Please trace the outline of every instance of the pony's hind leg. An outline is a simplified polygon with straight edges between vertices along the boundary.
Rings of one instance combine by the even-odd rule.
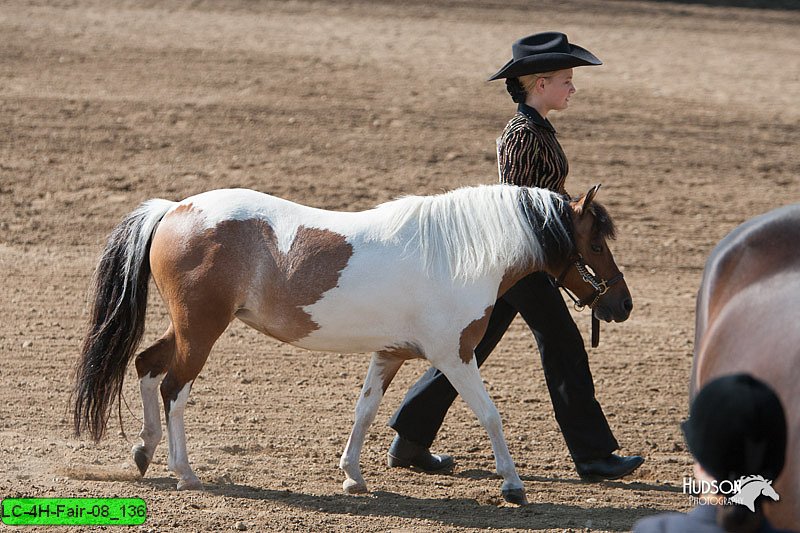
[[[380,402],[387,387],[404,361],[401,357],[381,352],[373,353],[364,384],[355,408],[355,421],[349,438],[339,464],[346,476],[343,486],[345,493],[354,494],[367,492],[367,487],[360,470],[359,459],[366,433],[375,418]]]
[[[143,424],[140,432],[141,444],[134,445],[132,449],[133,459],[139,470],[140,474],[144,476],[152,460],[155,449],[161,440],[162,434],[158,395],[158,388],[165,374],[175,355],[175,337],[171,326],[162,337],[149,347],[137,355],[135,363],[139,380],[143,411]]]
[[[202,320],[197,316],[195,320],[190,320],[185,316],[177,318],[173,317],[173,322],[176,332],[176,352],[175,357],[160,387],[167,423],[167,434],[169,447],[168,468],[178,476],[177,490],[202,489],[202,484],[191,469],[188,458],[184,421],[184,413],[193,382],[201,371],[214,344],[230,322],[233,312],[217,314]]]
[[[190,204],[176,209],[172,214],[165,217],[154,236],[150,254],[153,278],[168,309],[174,334],[175,354],[160,385],[160,389],[165,411],[169,449],[168,468],[178,476],[178,489],[200,489],[202,485],[191,469],[187,453],[184,414],[192,384],[201,371],[214,344],[234,317],[234,312],[243,305],[251,289],[256,292],[260,287],[250,285],[258,263],[256,249],[262,241],[254,238],[252,234],[262,235],[251,224],[232,220],[220,221],[210,229],[201,229],[205,224],[203,210],[195,208]]]
[[[170,371],[162,382],[161,389],[167,421],[168,443],[169,447],[168,468],[178,476],[177,490],[191,490],[202,489],[202,484],[193,472],[189,463],[186,442],[184,419],[185,408],[194,379],[183,382]]]

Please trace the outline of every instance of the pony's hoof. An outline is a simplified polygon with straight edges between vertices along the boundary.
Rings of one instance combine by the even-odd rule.
[[[203,490],[203,485],[199,479],[195,478],[196,479],[188,479],[179,481],[177,485],[177,490],[181,491],[192,490]]]
[[[135,445],[132,450],[134,462],[143,478],[149,466],[151,459],[147,454],[144,446],[140,445]]]
[[[363,494],[368,492],[366,484],[362,482],[360,483],[352,479],[346,479],[343,483],[343,489],[345,493],[350,495],[359,494]]]
[[[502,489],[502,493],[503,497],[507,502],[518,505],[527,505],[528,503],[526,495],[524,488],[516,488],[512,489]]]

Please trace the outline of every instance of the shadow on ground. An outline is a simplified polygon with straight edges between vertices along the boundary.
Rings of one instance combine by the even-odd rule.
[[[656,484],[622,480],[620,481],[605,481],[598,483],[603,486],[611,488],[617,488],[641,491],[682,492],[681,488],[676,486],[664,484]],[[520,477],[523,481],[532,482],[553,484],[576,485],[599,484],[594,482],[587,482],[577,478],[566,478],[550,477],[531,475],[521,475]],[[451,476],[472,479],[502,479],[499,475],[494,472],[480,469],[470,469],[451,474]]]
[[[206,485],[206,491],[216,495],[233,498],[268,501],[309,511],[340,515],[382,517],[391,516],[435,521],[448,526],[477,528],[544,529],[559,528],[600,528],[613,531],[629,531],[636,520],[657,513],[659,509],[618,507],[584,508],[576,505],[536,503],[521,507],[486,505],[469,498],[418,498],[379,490],[365,496],[329,495],[313,495],[284,490],[266,489],[236,484],[220,485]],[[171,480],[165,479],[149,480],[158,486],[171,487]]]

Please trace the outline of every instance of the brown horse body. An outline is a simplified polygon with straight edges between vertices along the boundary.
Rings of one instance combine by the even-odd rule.
[[[779,396],[786,412],[788,436],[785,469],[773,485],[781,498],[779,502],[769,502],[765,507],[768,518],[778,527],[797,527],[800,519],[800,203],[775,210],[750,220],[736,228],[717,245],[707,261],[697,301],[695,349],[690,389],[692,399],[702,386],[715,377],[740,372],[747,372],[769,384]]]

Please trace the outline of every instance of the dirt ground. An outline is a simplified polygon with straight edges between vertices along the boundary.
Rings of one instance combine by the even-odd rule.
[[[650,2],[552,1],[492,0],[304,2],[201,1],[51,2],[9,0],[0,7],[0,423],[0,496],[117,496],[145,498],[150,512],[142,531],[291,530],[401,531],[499,529],[624,531],[644,515],[691,507],[680,486],[692,467],[677,424],[685,417],[693,340],[694,299],[706,255],[723,234],[751,216],[800,199],[800,11]],[[584,484],[577,477],[553,416],[533,338],[518,319],[481,373],[504,419],[505,433],[532,504],[519,508],[503,504],[487,435],[460,399],[454,406],[434,447],[458,457],[453,475],[424,475],[386,467],[385,454],[393,434],[385,422],[426,363],[407,362],[387,393],[361,458],[371,495],[344,496],[338,466],[369,356],[307,352],[273,341],[236,321],[220,340],[195,385],[186,417],[190,459],[206,488],[203,492],[175,492],[163,442],[145,479],[136,479],[129,451],[142,420],[134,369],[125,384],[124,438],[116,419],[99,445],[72,437],[68,408],[72,372],[87,317],[86,289],[104,240],[115,224],[145,198],[177,199],[218,187],[248,187],[326,209],[360,210],[402,194],[426,194],[497,180],[493,141],[515,109],[502,84],[483,81],[508,59],[513,38],[557,28],[604,59],[604,67],[576,69],[577,92],[568,110],[551,116],[570,160],[569,191],[578,194],[597,182],[620,231],[613,248],[634,296],[635,311],[625,324],[603,325],[601,346],[589,352],[598,396],[624,452],[644,455],[647,461],[629,480]],[[159,296],[152,290],[144,343],[155,341],[168,323]],[[590,320],[586,312],[575,319],[587,335]]]

